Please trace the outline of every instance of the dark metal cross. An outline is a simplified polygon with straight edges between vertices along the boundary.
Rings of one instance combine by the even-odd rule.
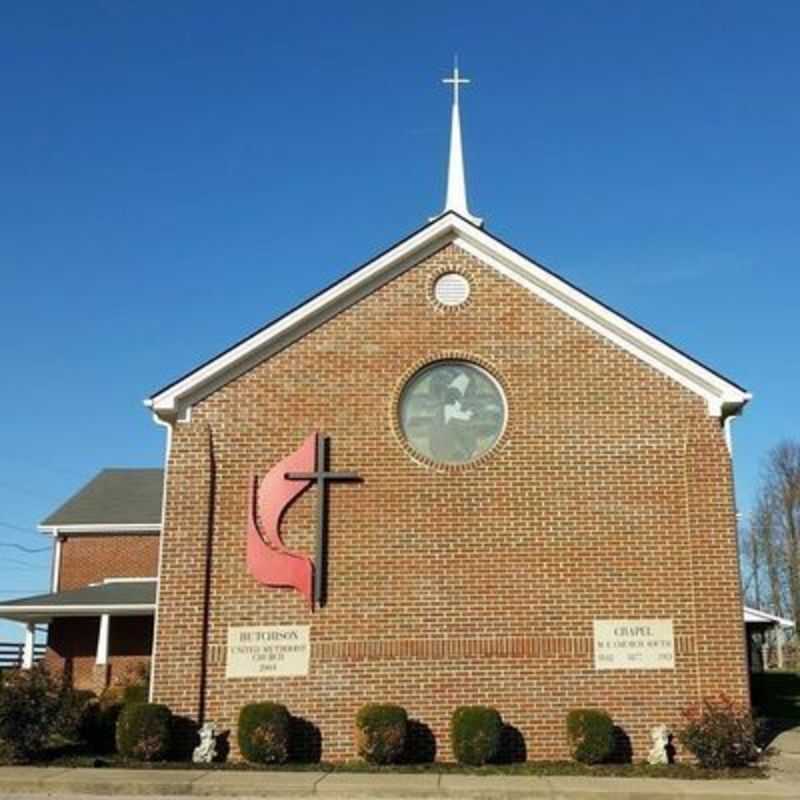
[[[326,591],[327,555],[327,532],[328,512],[327,493],[328,483],[335,481],[360,481],[361,477],[356,472],[334,472],[329,470],[329,461],[330,439],[326,435],[317,434],[316,470],[312,472],[286,473],[285,478],[291,480],[307,480],[315,481],[318,489],[316,547],[314,575],[314,596],[315,604],[319,607],[324,606]]]

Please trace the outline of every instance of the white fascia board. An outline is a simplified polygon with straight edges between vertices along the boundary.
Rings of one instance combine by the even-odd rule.
[[[659,371],[705,399],[710,415],[719,416],[738,411],[751,399],[750,395],[624,318],[454,213],[446,213],[421,230],[294,311],[145,402],[157,416],[167,419],[186,419],[191,410],[191,404],[315,328],[331,317],[446,244],[451,242]]]
[[[108,533],[112,534],[137,533],[159,533],[162,527],[160,523],[114,523],[98,524],[87,524],[53,525],[54,526],[39,525],[38,530],[44,533],[50,533],[58,535],[72,535],[82,533]]]
[[[155,612],[155,603],[147,604],[94,605],[43,605],[35,606],[31,605],[7,606],[0,606],[0,618],[12,614],[17,617],[24,614],[40,616],[45,615],[52,617],[57,617],[81,615],[108,614],[112,615],[119,614],[125,614],[130,615],[140,613]]]
[[[451,239],[454,215],[450,214],[440,218],[308,302],[189,375],[174,385],[145,401],[145,405],[162,417],[182,417],[196,396],[206,396],[219,386],[230,380],[229,370],[239,374],[272,353],[281,349],[373,290],[373,282],[383,283],[434,252]]]

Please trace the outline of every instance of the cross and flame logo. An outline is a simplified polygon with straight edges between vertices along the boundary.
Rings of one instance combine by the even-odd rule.
[[[274,465],[260,481],[255,474],[251,482],[248,509],[247,540],[247,567],[250,574],[259,582],[271,587],[291,588],[301,593],[312,609],[325,605],[326,595],[326,556],[327,546],[328,484],[333,481],[361,481],[360,477],[354,472],[333,472],[329,470],[329,437],[312,432],[297,450]],[[317,486],[316,552],[314,560],[304,555],[287,550],[282,540],[280,526],[284,514],[294,501],[313,484]]]

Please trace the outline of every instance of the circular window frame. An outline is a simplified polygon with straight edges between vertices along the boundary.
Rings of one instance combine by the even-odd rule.
[[[389,411],[393,432],[397,441],[411,460],[420,465],[441,472],[457,472],[471,469],[483,463],[497,454],[505,444],[511,416],[507,387],[499,372],[494,365],[475,355],[458,351],[448,351],[416,362],[404,371],[393,392]],[[479,370],[495,385],[502,401],[504,413],[503,424],[493,444],[485,451],[469,461],[458,463],[439,462],[419,452],[406,437],[401,420],[401,403],[405,390],[412,380],[421,373],[438,365],[447,363],[462,363]]]

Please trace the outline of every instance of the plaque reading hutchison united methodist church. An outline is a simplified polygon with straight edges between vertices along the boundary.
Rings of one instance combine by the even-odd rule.
[[[594,658],[596,670],[631,669],[675,669],[673,624],[672,620],[642,619],[638,620],[594,620]]]
[[[310,627],[306,625],[296,626],[270,626],[230,627],[228,631],[228,640],[226,666],[226,678],[285,676],[304,676],[308,674],[310,658]]]

